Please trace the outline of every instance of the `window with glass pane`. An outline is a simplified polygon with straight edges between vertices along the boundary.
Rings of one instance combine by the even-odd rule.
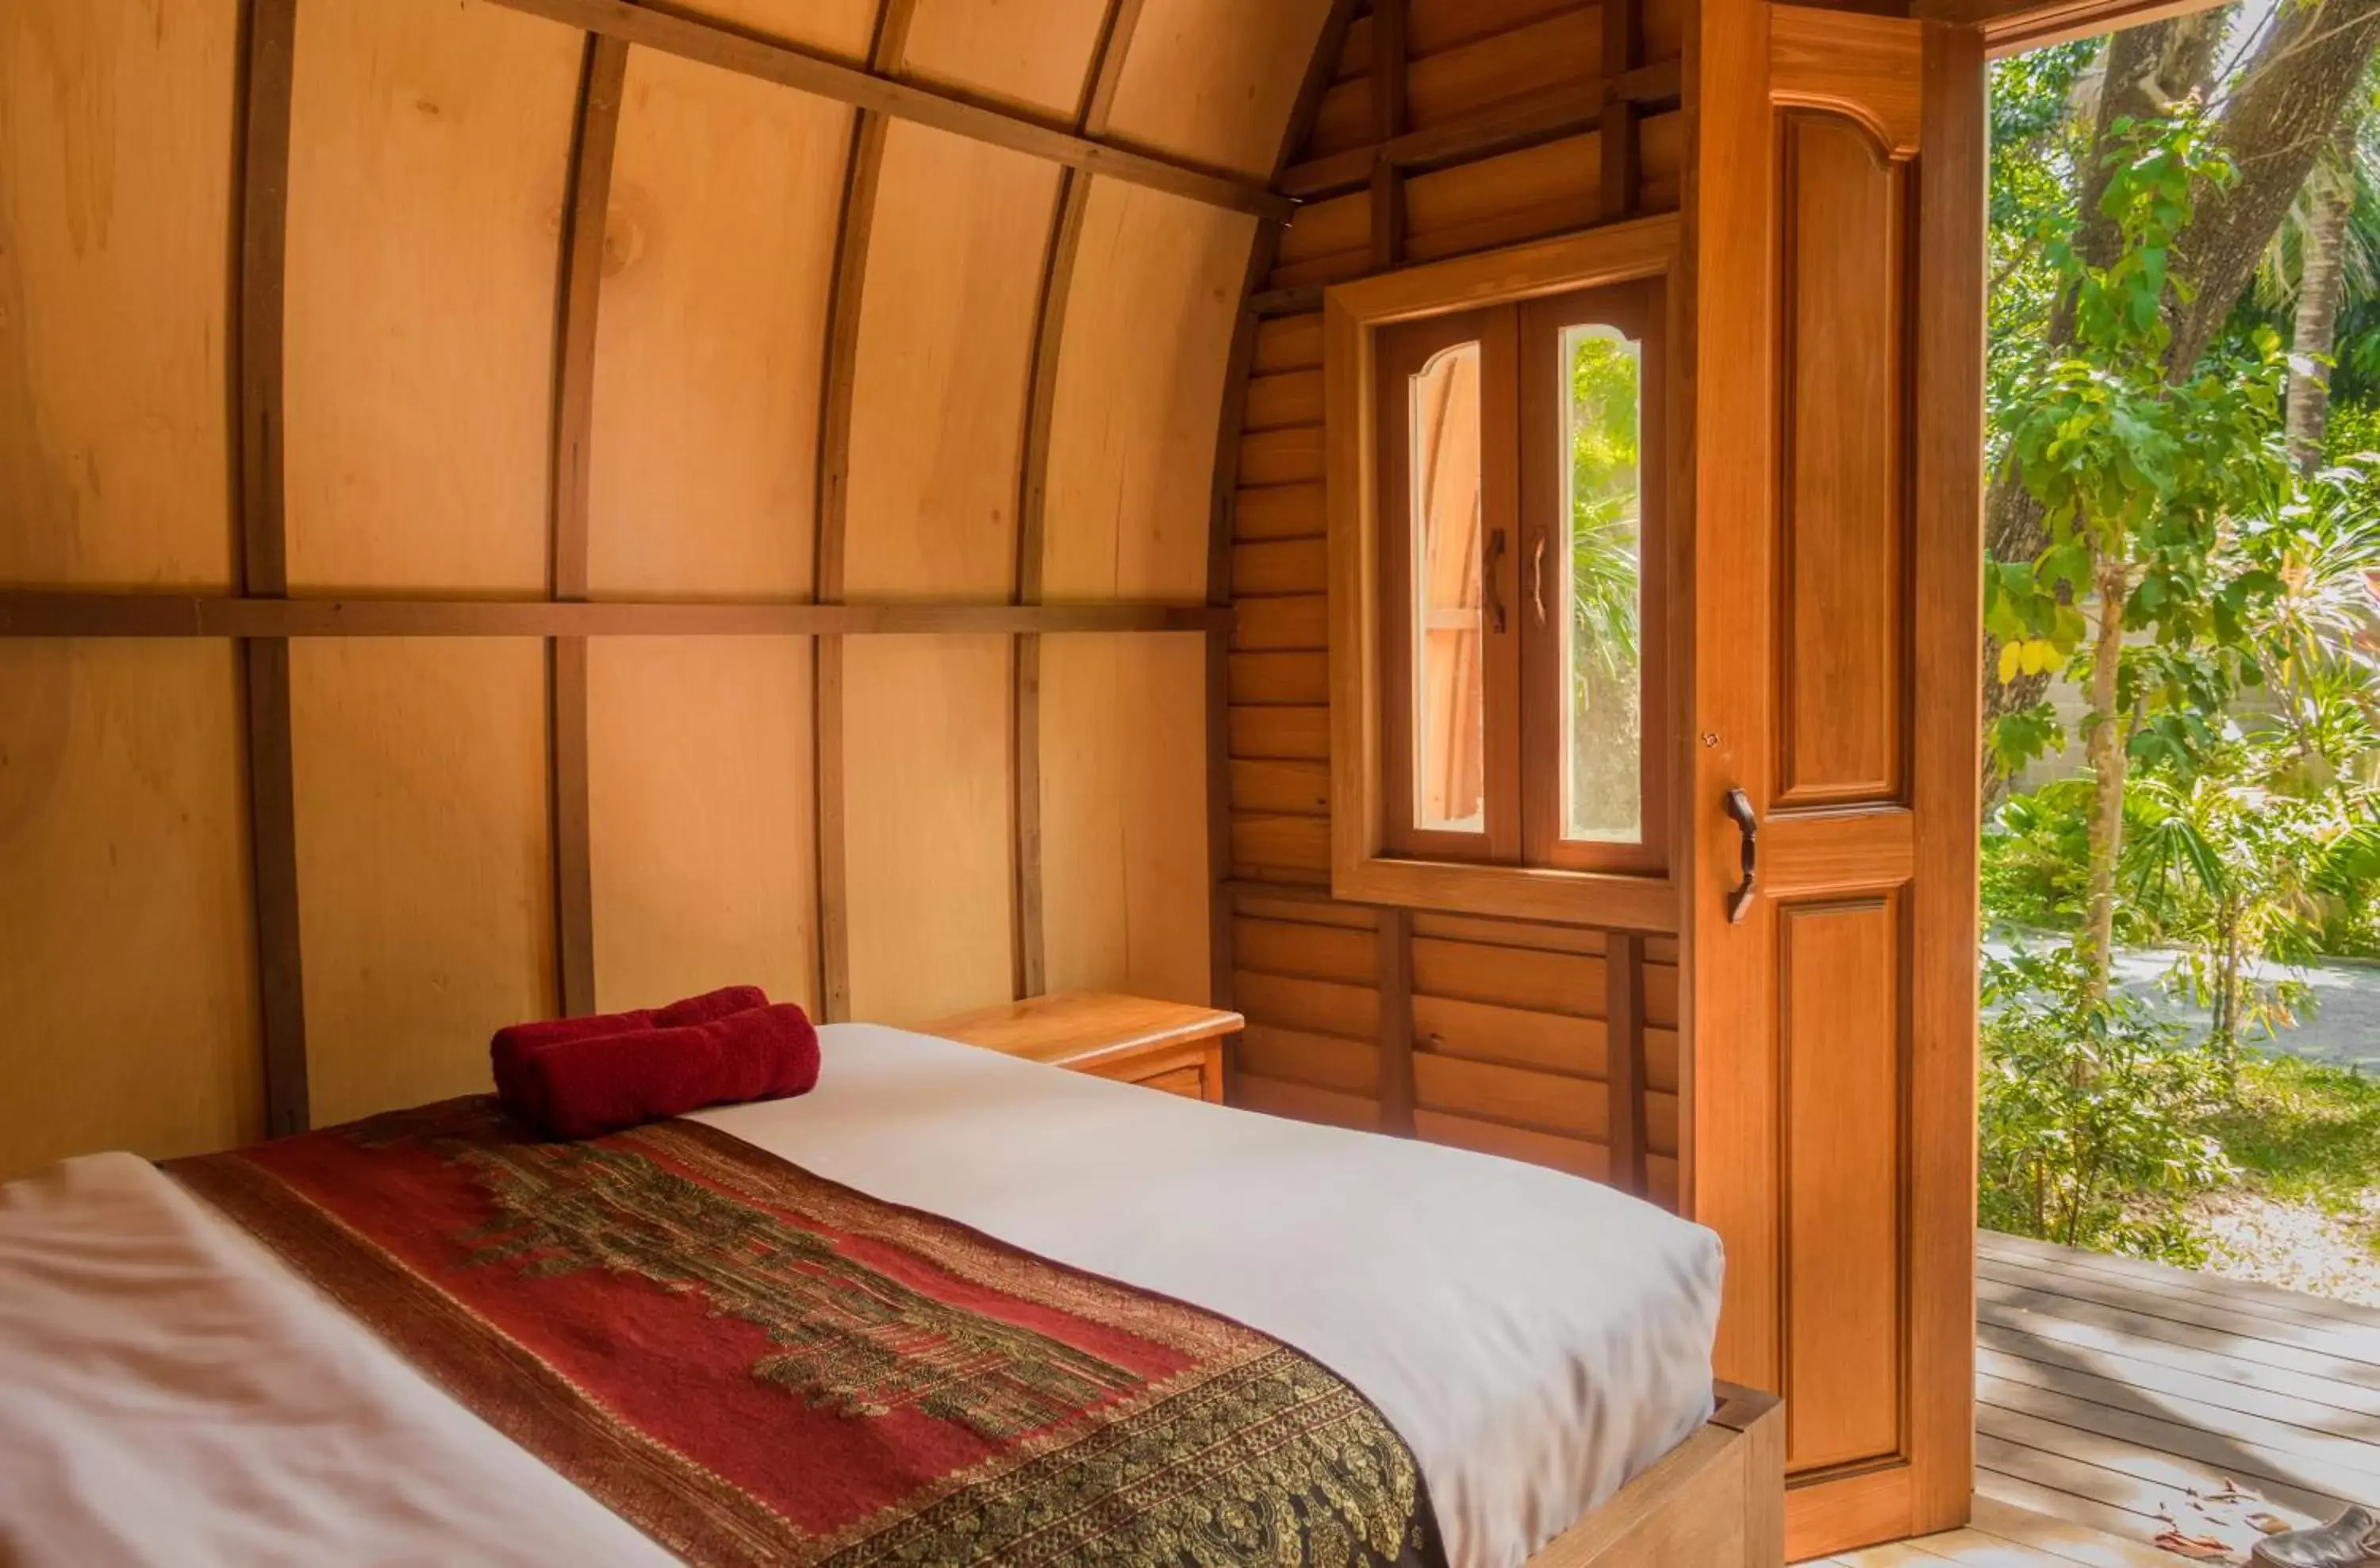
[[[1641,453],[1642,346],[1614,327],[1589,323],[1561,328],[1557,360],[1562,470],[1560,523],[1567,557],[1560,660],[1565,699],[1562,703],[1562,838],[1575,842],[1634,845],[1643,840],[1642,495]]]
[[[1485,825],[1485,706],[1481,542],[1480,344],[1469,341],[1440,350],[1408,379],[1410,614],[1414,821],[1425,831],[1478,833]]]

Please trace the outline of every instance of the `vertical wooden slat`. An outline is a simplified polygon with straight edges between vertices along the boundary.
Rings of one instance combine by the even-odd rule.
[[[1599,203],[1602,219],[1611,222],[1636,214],[1639,208],[1641,185],[1641,130],[1637,105],[1614,98],[1603,110],[1598,139],[1600,154]],[[1603,63],[1607,81],[1644,65],[1643,0],[1604,0]]]
[[[1048,465],[1066,311],[1091,184],[1087,173],[1062,169],[1037,306],[1020,469],[1014,603],[1040,603],[1047,525]],[[1011,755],[1014,787],[1012,912],[1014,994],[1020,999],[1047,991],[1040,809],[1040,637],[1027,632],[1013,640]],[[1077,135],[1095,136],[1104,131],[1145,0],[1109,0],[1074,117]]]
[[[1606,1050],[1611,1185],[1641,1197],[1646,1190],[1644,1126],[1644,1068],[1643,939],[1633,932],[1612,932],[1606,938]]]
[[[1406,102],[1408,0],[1376,0],[1373,12],[1371,76],[1377,144],[1383,148],[1405,129]],[[1371,271],[1379,272],[1394,269],[1402,260],[1404,216],[1404,179],[1402,171],[1384,156],[1376,157],[1371,176],[1370,213]]]
[[[1412,914],[1406,909],[1382,910],[1377,935],[1377,952],[1379,980],[1379,1093],[1382,1131],[1407,1137],[1414,1135],[1415,1100],[1414,1047]]]
[[[843,602],[853,397],[863,288],[889,119],[880,113],[856,111],[842,207],[822,369],[814,598],[822,604]],[[850,1016],[850,985],[844,713],[844,639],[839,634],[817,638],[813,713],[817,853],[820,1013],[829,1022]],[[870,53],[871,68],[890,74],[899,68],[917,0],[882,0]]]
[[[1249,303],[1269,282],[1284,227],[1259,221],[1241,289],[1240,308],[1225,372],[1210,503],[1208,603],[1221,606],[1231,602],[1231,568],[1238,477],[1238,452],[1259,318]],[[1210,631],[1207,638],[1208,825],[1210,885],[1210,1003],[1228,1009],[1233,997],[1232,900],[1223,890],[1232,874],[1230,747],[1229,627]],[[1308,138],[1354,18],[1354,0],[1333,0],[1276,155],[1272,182],[1275,186]],[[1236,1052],[1227,1052],[1226,1099],[1234,1093]]]
[[[1910,979],[1910,1201],[1911,1358],[1916,1368],[1911,1397],[1913,1527],[1924,1532],[1962,1521],[1973,1471],[1973,1254],[1978,916],[1974,827],[1978,808],[1980,590],[1974,565],[1982,553],[1987,147],[1984,41],[1979,29],[1929,25],[1925,32],[1916,332],[1912,588],[1918,639],[1912,688],[1920,737],[1911,762],[1917,875],[1911,891],[1907,951],[1920,958]]]
[[[287,584],[283,458],[284,291],[296,0],[251,0],[245,18],[240,149],[235,396],[238,520],[243,591],[253,596],[285,597]],[[244,650],[247,748],[266,1125],[273,1136],[303,1131],[310,1122],[297,864],[289,649],[285,638],[255,638]]]
[[[1681,1207],[1725,1238],[1729,1257],[1714,1362],[1719,1377],[1759,1389],[1780,1386],[1782,1352],[1776,1307],[1781,1282],[1773,906],[1759,899],[1742,925],[1727,920],[1722,902],[1742,842],[1721,807],[1730,788],[1744,787],[1757,806],[1768,799],[1770,599],[1775,499],[1775,117],[1767,90],[1772,8],[1759,0],[1706,0],[1689,12],[1684,78],[1690,145],[1683,277],[1688,312],[1676,406],[1690,412],[1681,469],[1694,476],[1682,556],[1691,565],[1679,597],[1693,617],[1682,683],[1694,735],[1682,833],[1682,1033],[1687,1053],[1682,1110]]]
[[[588,591],[589,435],[602,256],[627,46],[617,39],[590,34],[582,73],[562,253],[551,503],[551,591],[556,601],[584,601]],[[548,649],[551,827],[554,858],[557,985],[563,1011],[567,1016],[591,1014],[597,1007],[589,782],[588,649],[583,636],[552,638]]]

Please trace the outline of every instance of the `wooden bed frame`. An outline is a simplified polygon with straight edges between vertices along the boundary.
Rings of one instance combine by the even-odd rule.
[[[1772,1395],[1721,1383],[1715,1386],[1719,1407],[1703,1429],[1621,1489],[1612,1499],[1529,1559],[1526,1568],[1781,1568],[1784,1559],[1783,1424],[1780,1402]]]

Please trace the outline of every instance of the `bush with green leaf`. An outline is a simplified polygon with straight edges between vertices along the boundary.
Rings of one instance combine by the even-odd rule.
[[[2073,1246],[2190,1264],[2204,1260],[2183,1209],[2191,1197],[2238,1177],[2220,1145],[2203,1129],[2222,1098],[2216,1063],[2173,1027],[2155,1022],[2131,998],[2095,992],[2087,966],[2070,946],[1985,964],[1980,1136],[1980,1209],[1984,1226]]]

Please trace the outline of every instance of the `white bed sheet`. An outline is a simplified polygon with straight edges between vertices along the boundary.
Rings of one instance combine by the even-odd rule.
[[[224,1217],[132,1155],[108,1154],[67,1161],[43,1176],[0,1186],[0,1562],[15,1568],[324,1568],[328,1565],[474,1564],[489,1568],[667,1568],[674,1557],[454,1401]]]
[[[1415,1453],[1455,1568],[1512,1568],[1708,1419],[1722,1257],[1716,1234],[1598,1184],[1488,1155],[1232,1111],[875,1025],[825,1027],[820,1087],[803,1099],[720,1109],[696,1118],[867,1194],[941,1214],[1039,1255],[1221,1313],[1292,1344],[1336,1371],[1373,1401]]]
[[[1457,1568],[1515,1565],[1706,1420],[1721,1260],[1715,1235],[1603,1187],[1517,1162],[1236,1112],[870,1025],[825,1028],[820,1087],[804,1099],[705,1112],[698,1119],[870,1195],[937,1212],[1057,1260],[1204,1306],[1286,1341],[1330,1366],[1373,1400],[1414,1449]],[[668,1554],[443,1394],[229,1222],[137,1159],[107,1154],[0,1189],[0,1561],[24,1564],[414,1562],[652,1564]]]

